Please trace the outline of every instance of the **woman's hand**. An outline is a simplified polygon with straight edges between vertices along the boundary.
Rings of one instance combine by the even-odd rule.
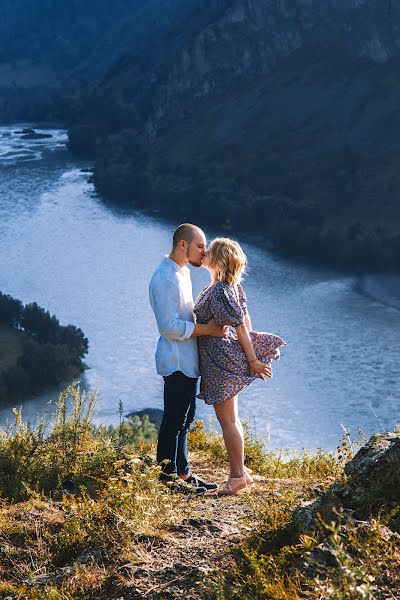
[[[264,381],[267,377],[272,379],[272,368],[257,359],[253,345],[249,332],[245,323],[235,326],[235,329],[240,343],[246,356],[249,366],[250,375],[258,377]]]
[[[264,381],[268,378],[273,378],[272,372],[272,368],[269,366],[263,363],[257,359],[257,360],[249,362],[250,375],[258,377]]]

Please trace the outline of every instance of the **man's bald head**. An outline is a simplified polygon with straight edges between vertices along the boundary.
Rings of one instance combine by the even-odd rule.
[[[182,267],[189,263],[193,266],[200,267],[206,255],[206,240],[204,232],[198,227],[189,223],[184,223],[177,228],[173,236],[173,246],[169,257]]]
[[[176,248],[180,241],[185,241],[189,244],[191,244],[196,235],[200,234],[204,235],[203,231],[198,227],[192,224],[188,223],[184,223],[179,226],[174,233],[173,238],[173,249]]]

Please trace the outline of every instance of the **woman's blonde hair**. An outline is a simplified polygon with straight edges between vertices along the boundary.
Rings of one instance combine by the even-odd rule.
[[[235,241],[228,238],[216,238],[210,243],[209,252],[210,261],[209,265],[215,272],[217,280],[224,282],[231,286],[234,286],[239,284],[247,266],[247,258],[240,245]]]

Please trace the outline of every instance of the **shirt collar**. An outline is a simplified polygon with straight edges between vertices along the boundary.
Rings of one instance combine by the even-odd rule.
[[[186,266],[180,267],[176,262],[171,259],[166,255],[164,259],[164,262],[178,272],[185,274],[186,274],[191,271]]]

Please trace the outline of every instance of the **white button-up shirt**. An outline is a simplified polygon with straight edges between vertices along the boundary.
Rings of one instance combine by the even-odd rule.
[[[155,315],[160,336],[156,352],[156,363],[157,373],[163,376],[167,376],[177,371],[183,372],[187,377],[199,378],[198,350],[196,338],[192,336],[195,325],[194,321],[192,287],[190,275],[190,270],[186,267],[181,267],[174,261],[166,257],[156,269],[151,279],[149,287],[149,296],[151,305]]]

